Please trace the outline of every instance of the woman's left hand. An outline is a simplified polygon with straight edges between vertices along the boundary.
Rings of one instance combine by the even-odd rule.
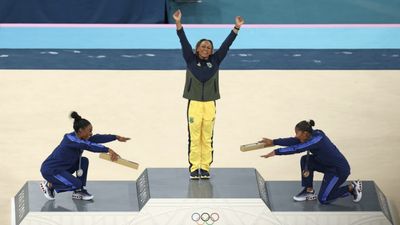
[[[271,151],[271,152],[265,155],[259,156],[265,158],[269,158],[275,156],[275,151]]]
[[[121,137],[123,136],[116,135],[116,139],[121,142],[125,142],[129,140],[131,139],[127,137]]]
[[[236,16],[235,21],[235,27],[240,28],[244,23],[244,19],[240,16]]]

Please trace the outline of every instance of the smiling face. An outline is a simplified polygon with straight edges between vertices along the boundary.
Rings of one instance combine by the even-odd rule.
[[[211,55],[213,50],[213,46],[211,42],[208,40],[202,40],[197,46],[196,51],[197,55],[202,59],[208,59],[210,55]]]
[[[301,143],[303,143],[307,141],[311,136],[311,134],[310,133],[306,131],[302,131],[298,129],[295,129],[295,133],[296,135],[295,137],[300,140]]]
[[[83,128],[80,128],[78,132],[77,133],[78,137],[85,140],[88,140],[92,135],[93,128],[91,124],[89,124],[89,125]]]

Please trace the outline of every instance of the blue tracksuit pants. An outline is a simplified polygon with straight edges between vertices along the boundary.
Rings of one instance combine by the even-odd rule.
[[[71,166],[68,170],[59,172],[60,173],[54,174],[42,174],[42,175],[47,181],[51,183],[53,188],[55,189],[57,193],[68,191],[72,191],[77,189],[81,189],[84,186],[86,186],[87,177],[89,162],[88,158],[84,157],[81,157],[81,168],[83,171],[83,175],[80,177],[76,177],[72,174],[79,169],[79,162],[78,162],[74,165]]]
[[[313,188],[313,181],[314,171],[320,172],[324,174],[323,180],[318,194],[318,200],[323,204],[327,204],[338,198],[349,196],[348,185],[341,186],[346,180],[350,173],[347,171],[340,171],[340,169],[325,166],[316,160],[313,155],[309,155],[308,162],[307,161],[307,157],[306,155],[301,158],[301,172],[306,168],[306,163],[308,166],[309,176],[307,177],[302,176],[302,187],[307,187]]]

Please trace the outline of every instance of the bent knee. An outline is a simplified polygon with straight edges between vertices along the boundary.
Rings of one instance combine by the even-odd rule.
[[[329,204],[329,201],[326,199],[319,196],[318,199],[318,201],[322,204]]]

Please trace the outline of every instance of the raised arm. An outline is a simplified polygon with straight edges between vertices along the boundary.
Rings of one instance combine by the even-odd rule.
[[[178,9],[173,15],[173,19],[175,20],[176,24],[176,29],[178,30],[182,29],[182,25],[181,20],[182,14],[180,10]]]
[[[181,45],[182,49],[183,56],[184,58],[187,63],[193,59],[194,55],[192,49],[192,47],[187,39],[181,21],[182,14],[180,10],[177,10],[173,15],[173,17],[176,23],[177,34],[180,40]]]
[[[238,16],[235,19],[235,25],[234,27],[228,36],[217,51],[216,50],[215,55],[220,63],[221,62],[225,57],[229,49],[236,37],[241,27],[244,23],[244,21],[242,17]]]

